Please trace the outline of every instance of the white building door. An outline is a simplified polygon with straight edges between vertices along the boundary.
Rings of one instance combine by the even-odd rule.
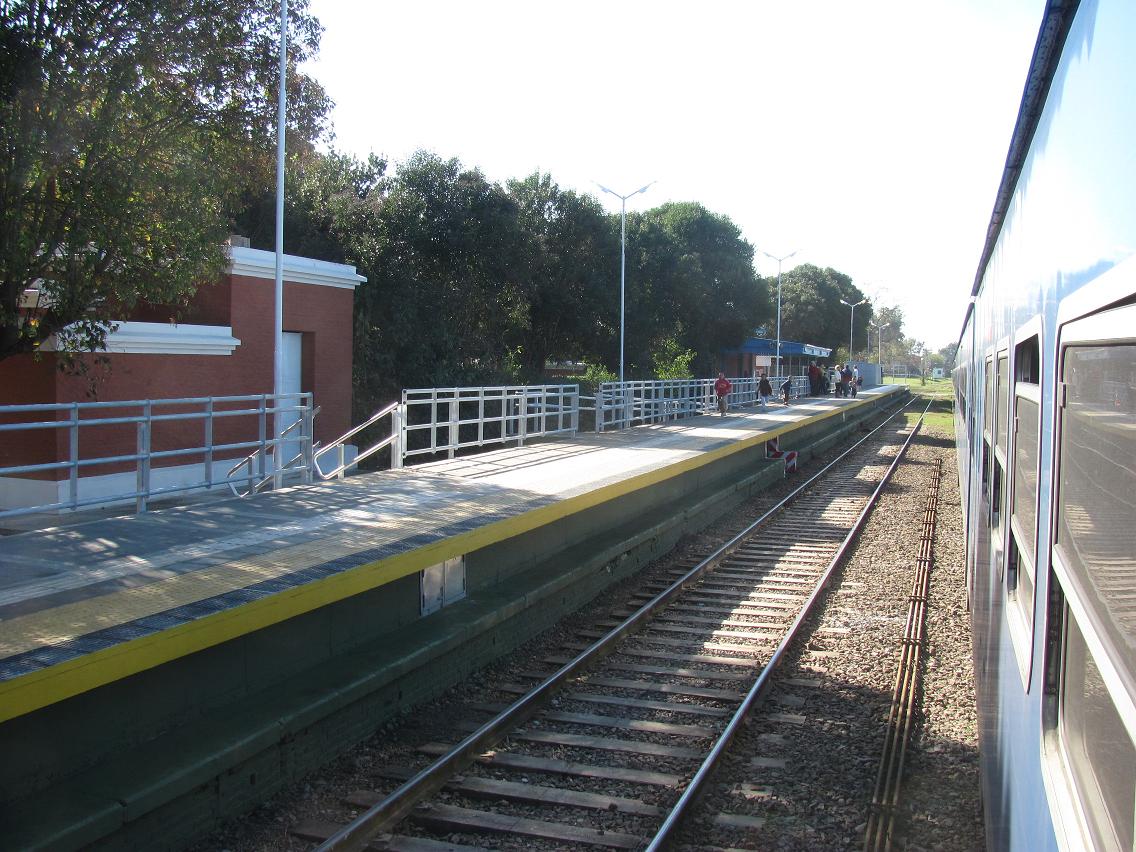
[[[302,389],[301,384],[302,362],[302,333],[284,332],[282,336],[282,376],[281,389],[283,393],[300,393]],[[284,443],[283,463],[286,464],[301,452],[301,442],[290,440]],[[294,411],[284,412],[282,428],[286,428],[300,419],[299,413]],[[298,398],[282,401],[283,406],[293,406],[299,403]],[[289,434],[290,438],[298,434],[296,430]]]

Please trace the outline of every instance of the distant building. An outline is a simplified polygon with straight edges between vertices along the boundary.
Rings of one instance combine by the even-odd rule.
[[[729,376],[752,376],[757,371],[772,371],[777,348],[777,340],[760,337],[751,337],[736,349],[721,351],[720,356],[721,369]],[[810,361],[827,359],[831,356],[832,349],[782,339],[780,352],[784,375],[802,375],[806,373]]]

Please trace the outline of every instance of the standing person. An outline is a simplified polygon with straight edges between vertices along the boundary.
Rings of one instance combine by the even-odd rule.
[[[808,372],[810,387],[810,395],[815,396],[820,395],[821,371],[815,361],[810,361]]]
[[[835,367],[835,396],[842,397],[846,395],[846,388],[843,381],[843,365],[838,363]]]
[[[758,393],[763,411],[766,408],[769,397],[773,395],[773,390],[767,375],[762,373],[760,377],[758,388]]]
[[[791,377],[786,377],[779,387],[782,397],[782,401],[784,405],[788,405],[790,396],[791,384],[792,380]]]
[[[842,382],[844,386],[846,396],[855,396],[855,389],[853,383],[853,374],[849,364],[845,364],[841,376]]]
[[[862,377],[858,366],[853,366],[852,373],[852,395],[856,396],[860,387],[862,386]]]
[[[714,384],[714,390],[717,396],[717,403],[720,415],[724,417],[728,406],[727,397],[732,388],[731,383],[725,377],[723,372],[719,372],[718,377]]]

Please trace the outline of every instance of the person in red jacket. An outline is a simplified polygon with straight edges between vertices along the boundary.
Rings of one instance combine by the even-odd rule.
[[[720,413],[724,418],[727,408],[727,396],[731,390],[732,386],[728,379],[726,379],[723,372],[720,372],[717,379],[714,384],[714,390],[717,396],[717,402]]]
[[[820,390],[821,382],[821,371],[814,360],[809,362],[808,373],[810,388],[810,394],[814,396],[819,396],[821,392]]]

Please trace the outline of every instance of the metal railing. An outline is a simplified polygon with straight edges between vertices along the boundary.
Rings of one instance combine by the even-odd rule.
[[[314,453],[315,475],[322,479],[342,478],[347,471],[386,447],[391,447],[391,467],[402,468],[409,457],[444,454],[452,459],[458,451],[494,444],[513,442],[522,447],[526,439],[562,434],[575,434],[579,426],[579,385],[509,386],[417,389],[403,390],[401,402],[391,404]],[[347,459],[347,442],[365,429],[390,416],[390,431],[388,435],[360,452],[354,459]],[[336,461],[333,470],[324,471],[319,461],[334,452]]]
[[[648,380],[604,383],[600,385],[595,397],[585,397],[595,405],[586,409],[595,411],[595,432],[613,428],[621,429],[639,425],[663,422],[717,411],[717,402],[713,379],[679,379],[675,380]],[[751,377],[729,378],[732,388],[727,397],[727,408],[738,408],[755,405],[758,401],[758,379]],[[808,395],[808,376],[793,376],[791,380],[790,397],[795,398]],[[784,379],[774,377],[771,381],[775,398]]]
[[[55,499],[0,510],[3,517],[134,500],[140,513],[155,496],[225,485],[241,497],[298,477],[303,482],[336,478],[389,446],[392,467],[401,468],[409,457],[442,455],[452,458],[460,451],[513,442],[522,447],[527,439],[578,432],[582,410],[593,414],[596,432],[667,421],[717,410],[712,378],[602,383],[595,397],[580,397],[579,385],[527,385],[403,390],[401,401],[392,403],[325,446],[315,444],[312,393],[56,404],[0,406],[0,440],[17,431],[65,430],[68,450],[57,453],[58,439],[39,447],[45,457],[67,459],[0,467],[0,477],[17,477],[17,487],[54,490]],[[132,427],[136,429],[131,451],[112,455],[84,455],[80,450],[80,433],[97,427]],[[199,445],[152,449],[155,424],[201,420],[203,436]],[[214,424],[219,418],[254,418],[256,438],[214,444]],[[100,466],[117,474],[133,470],[135,489],[94,492],[91,472]],[[727,403],[730,409],[754,405],[758,399],[756,378],[734,377]],[[351,439],[389,417],[391,424],[386,436],[352,456]],[[192,481],[171,481],[176,470],[183,480],[189,464],[163,466],[154,462],[189,457],[205,471]],[[278,411],[294,421],[275,439],[270,420]],[[792,377],[792,398],[808,393],[806,376]],[[250,449],[219,477],[213,466]],[[281,444],[287,457],[276,471],[271,460],[276,445]],[[66,471],[66,499],[59,496],[64,489],[58,471]],[[108,444],[106,432],[95,439],[100,447]],[[154,484],[154,470],[162,472],[164,483]],[[775,397],[781,380],[772,379]],[[322,467],[330,459],[331,470]]]
[[[311,393],[296,393],[144,400],[0,406],[0,441],[12,448],[14,433],[55,433],[39,445],[42,455],[57,459],[38,463],[0,466],[0,477],[20,477],[14,484],[26,489],[39,485],[58,494],[64,479],[57,474],[66,471],[66,498],[0,510],[0,518],[46,511],[63,510],[134,500],[136,511],[144,513],[150,500],[161,495],[218,486],[232,482],[245,483],[271,474],[267,460],[277,443],[299,444],[299,455],[311,459],[313,414]],[[200,422],[200,444],[154,449],[156,427],[177,423]],[[250,448],[255,451],[249,458],[257,458],[255,473],[215,477],[214,465]],[[255,434],[256,438],[215,443],[214,432],[218,421],[246,417],[245,432]],[[94,490],[87,481],[99,467],[113,474],[133,474],[134,489],[119,490],[115,480],[102,485],[111,492],[82,494]],[[204,469],[199,478],[156,485],[155,474],[170,478],[175,470],[184,473],[187,466],[154,464],[163,460],[188,459]],[[283,436],[272,439],[271,419],[277,412],[298,418]],[[132,446],[133,452],[97,454],[115,443]],[[57,452],[59,433],[65,434],[66,452]],[[159,436],[168,440],[179,436],[175,434]]]
[[[402,395],[401,448],[403,459],[416,455],[444,453],[451,459],[458,450],[515,441],[522,447],[526,439],[561,434],[575,434],[578,428],[579,406],[579,385],[522,385],[513,386],[418,389],[404,390]]]
[[[397,444],[400,438],[399,424],[401,417],[402,407],[400,403],[394,402],[374,413],[364,422],[356,426],[316,452],[313,459],[315,475],[324,480],[343,477],[347,470],[386,447]],[[391,434],[351,458],[347,458],[348,441],[357,434],[374,425],[388,415],[392,417]],[[324,472],[320,465],[320,461],[323,457],[335,453],[336,466],[330,471]],[[402,467],[402,455],[396,446],[392,451],[392,467],[397,468]]]
[[[298,475],[302,483],[312,482],[314,440],[314,419],[320,410],[319,405],[302,411],[301,417],[281,431],[279,440],[270,440],[228,469],[226,479],[233,494],[242,497],[264,490],[270,483],[279,488],[285,478]],[[281,443],[287,450],[288,444],[299,443],[299,451],[283,460],[278,469],[274,465],[269,473],[268,459],[274,457],[276,443]],[[239,490],[238,485],[242,481],[245,485],[245,491]],[[246,472],[241,474],[243,468]]]

